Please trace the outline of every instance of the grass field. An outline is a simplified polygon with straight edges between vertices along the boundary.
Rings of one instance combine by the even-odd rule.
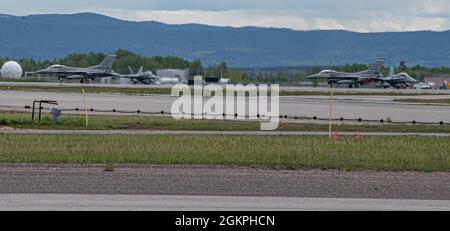
[[[450,99],[413,99],[409,98],[411,99],[394,99],[395,102],[399,102],[414,103],[431,104],[449,104],[450,106]]]
[[[85,89],[86,93],[111,93],[131,95],[165,94],[166,95],[171,94],[171,88],[138,88],[116,87],[101,87],[91,86],[87,85],[82,87],[64,86],[53,87],[51,86],[0,86],[0,90],[28,91],[43,92],[63,92],[80,93],[81,89]],[[406,96],[429,95],[425,93],[416,93],[394,92],[360,92],[348,90],[344,92],[334,92],[334,95],[352,95],[371,96],[369,95],[378,96]],[[279,94],[282,96],[326,96],[330,95],[330,92],[306,91],[287,91],[281,90]],[[441,95],[450,94],[446,92],[442,92]]]
[[[123,163],[156,164],[190,164],[250,166],[290,169],[330,169],[353,170],[363,169],[397,171],[450,171],[450,145],[448,138],[414,137],[366,137],[360,140],[352,138],[346,138],[333,142],[324,137],[267,137],[245,136],[151,136],[115,135],[111,136],[93,135],[0,135],[0,162],[18,163],[104,163],[109,165]]]
[[[119,129],[139,129],[162,130],[183,130],[206,131],[256,131],[260,129],[260,123],[256,121],[241,121],[219,120],[176,120],[170,117],[162,116],[145,116],[141,115],[129,116],[89,116],[89,127],[85,128],[85,120],[84,116],[78,115],[63,115],[59,124],[53,124],[47,113],[43,118],[41,122],[31,120],[31,113],[7,112],[0,112],[0,126],[6,126],[23,129],[45,129],[80,130],[87,129],[96,130]],[[334,125],[333,128],[343,132],[419,132],[442,133],[450,133],[450,125],[395,125],[391,124],[375,125],[362,124],[356,124]],[[278,131],[328,131],[328,125],[324,124],[298,123],[293,123],[281,122]]]

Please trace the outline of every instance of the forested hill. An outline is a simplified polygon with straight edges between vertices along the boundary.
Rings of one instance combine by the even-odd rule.
[[[440,32],[362,33],[343,31],[297,31],[285,29],[246,27],[242,28],[217,27],[194,24],[176,25],[169,25],[157,22],[136,22],[120,20],[101,15],[88,13],[66,15],[33,15],[21,17],[0,14],[0,57],[51,59],[60,58],[72,53],[102,52],[106,53],[124,49],[147,56],[175,56],[190,60],[198,58],[205,64],[218,63],[223,60],[233,67],[259,67],[321,65],[339,65],[347,63],[370,63],[379,58],[386,58],[387,65],[397,65],[400,60],[405,60],[411,65],[419,64],[429,66],[450,66],[450,31]]]

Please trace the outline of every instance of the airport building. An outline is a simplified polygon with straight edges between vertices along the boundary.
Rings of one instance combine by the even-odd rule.
[[[428,83],[431,82],[435,83],[438,86],[443,86],[445,82],[446,83],[450,83],[450,75],[437,75],[435,76],[428,76],[424,77],[424,82]]]
[[[105,77],[91,82],[97,82],[103,84],[116,84],[127,85],[131,85],[132,83],[129,78],[113,77]]]

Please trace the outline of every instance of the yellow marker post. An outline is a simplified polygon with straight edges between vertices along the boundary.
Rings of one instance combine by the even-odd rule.
[[[88,126],[88,116],[87,101],[85,91],[86,90],[82,89],[82,92],[84,100],[85,117],[85,119],[86,129]]]
[[[329,103],[329,139],[331,139],[332,135],[332,118],[333,112],[332,114],[333,106],[333,98],[334,92],[332,89],[331,92]]]

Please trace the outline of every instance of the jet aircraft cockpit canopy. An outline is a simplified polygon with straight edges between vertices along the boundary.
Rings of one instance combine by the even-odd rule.
[[[51,66],[47,69],[55,69],[65,67],[62,65],[56,64]]]
[[[323,75],[334,73],[335,73],[335,71],[329,70],[324,70],[322,71],[318,74]]]

